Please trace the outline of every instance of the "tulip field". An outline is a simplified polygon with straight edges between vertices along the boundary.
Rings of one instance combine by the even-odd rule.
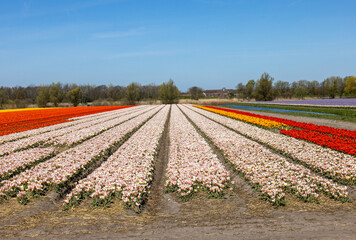
[[[80,206],[84,200],[89,201],[93,207],[107,206],[116,201],[121,203],[127,208],[140,213],[149,199],[152,185],[157,178],[157,157],[163,141],[168,141],[168,152],[165,158],[164,185],[164,192],[174,195],[183,202],[189,201],[198,193],[207,193],[210,198],[221,198],[234,192],[239,195],[232,175],[241,176],[244,182],[253,188],[256,194],[274,206],[288,205],[287,195],[301,202],[319,202],[322,195],[340,203],[353,202],[348,188],[356,185],[356,131],[335,128],[270,117],[219,107],[191,105],[143,105],[141,106],[62,108],[0,112],[0,200],[3,204],[10,199],[16,198],[20,204],[26,204],[53,191],[60,194],[62,208],[66,210]]]

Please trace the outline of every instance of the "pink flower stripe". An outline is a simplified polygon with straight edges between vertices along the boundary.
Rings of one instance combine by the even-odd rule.
[[[23,197],[23,191],[28,196],[47,191],[48,189],[55,188],[59,189],[65,186],[73,177],[77,175],[97,159],[101,157],[109,149],[116,143],[123,139],[124,136],[145,121],[160,109],[160,107],[146,107],[150,110],[142,114],[96,136],[80,144],[61,153],[47,161],[39,164],[34,167],[23,172],[8,180],[3,181],[3,184],[0,189],[0,196],[4,197],[11,196],[16,193],[20,192],[18,197]]]
[[[319,192],[324,192],[333,198],[343,201],[349,201],[347,187],[339,185],[327,179],[315,175],[308,169],[302,166],[291,163],[284,158],[272,152],[265,147],[234,132],[219,124],[197,113],[190,108],[184,107],[183,110],[192,120],[214,143],[219,148],[223,151],[227,158],[235,167],[237,171],[241,172],[250,183],[257,188],[266,199],[277,205],[285,205],[285,195],[288,191],[305,201],[316,201],[319,197]]]
[[[90,125],[91,121],[98,120],[111,115],[122,112],[122,113],[134,110],[139,108],[141,107],[133,107],[129,108],[126,108],[110,111],[103,112],[89,115],[85,115],[77,118],[68,119],[74,121],[70,121],[58,124],[48,126],[40,128],[28,130],[27,131],[19,132],[7,135],[0,136],[0,144],[7,142],[13,141],[18,139],[32,136],[47,132],[69,127],[77,125],[84,123],[88,123]]]
[[[91,132],[87,128],[93,127],[97,124],[99,124],[104,120],[100,119],[95,119],[91,121],[81,121],[81,124],[77,124],[72,126],[51,131],[25,138],[20,139],[15,141],[5,143],[0,146],[0,155],[8,154],[17,150],[29,148],[29,147],[43,143],[50,143],[50,140],[59,136],[66,135],[73,132],[76,132],[81,129],[85,128],[90,136]],[[119,119],[123,121],[127,120],[128,113],[131,113],[133,110],[132,108],[127,108],[120,111],[116,111],[108,118],[111,119],[116,117],[120,117]],[[133,109],[137,116],[141,112],[136,113],[138,109],[139,112],[140,109],[135,108]],[[142,108],[140,112],[145,111]]]
[[[178,108],[177,106],[172,106],[169,133],[170,138],[169,159],[167,170],[166,188],[170,191],[177,191],[180,197],[186,199],[198,190],[207,190],[213,196],[220,196],[225,188],[228,188],[230,183],[230,178],[228,173],[217,157],[213,152],[209,145]]]
[[[122,112],[118,112],[114,115],[107,116],[106,118],[98,118],[95,122],[87,123],[83,126],[69,132],[65,131],[66,133],[52,139],[45,143],[52,143],[56,145],[67,145],[69,146],[78,142],[80,142],[92,136],[99,134],[99,133],[119,124],[148,110],[144,108],[135,108],[133,112],[132,110]]]
[[[1,157],[0,158],[0,180],[1,180],[12,174],[17,171],[31,165],[32,164],[38,161],[43,158],[50,156],[50,155],[55,153],[55,149],[52,147],[48,147],[50,148],[37,148],[29,149],[24,151],[13,153],[9,155]]]
[[[264,144],[286,155],[312,169],[317,172],[319,172],[328,177],[345,184],[356,184],[356,157],[329,149],[321,147],[321,146],[276,133],[266,130],[226,117],[206,111],[194,107],[194,110],[240,133]]]
[[[139,211],[139,208],[147,195],[149,191],[153,173],[153,164],[154,158],[160,139],[162,135],[169,110],[169,106],[165,106],[161,111],[151,119],[142,127],[111,156],[108,159],[108,160],[86,178],[79,181],[77,185],[64,201],[64,205],[68,207],[79,204],[84,197],[89,197],[95,200],[92,202],[97,205],[105,204],[111,201],[114,197],[118,197],[129,207]]]

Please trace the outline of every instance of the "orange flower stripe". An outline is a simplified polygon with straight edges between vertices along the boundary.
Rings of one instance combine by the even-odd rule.
[[[132,106],[101,106],[99,107],[80,107],[58,108],[42,109],[28,110],[24,109],[12,111],[4,111],[0,112],[0,136],[9,134],[38,128],[56,124],[61,123],[68,121],[67,119],[97,113],[130,107]]]
[[[276,128],[289,127],[289,126],[283,123],[278,122],[266,119],[255,117],[250,116],[242,114],[239,114],[211,108],[203,106],[194,105],[194,107],[200,108],[205,110],[209,111],[222,115],[233,118],[239,120],[249,123],[261,126],[268,128]]]

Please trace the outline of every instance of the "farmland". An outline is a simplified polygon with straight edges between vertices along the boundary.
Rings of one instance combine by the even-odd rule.
[[[162,237],[166,229],[172,229],[178,238],[189,235],[209,233],[213,239],[220,231],[230,237],[234,234],[243,234],[241,229],[248,228],[251,235],[242,235],[246,238],[270,238],[274,236],[274,230],[287,238],[293,236],[293,226],[303,229],[305,237],[321,237],[330,236],[333,225],[334,232],[346,237],[354,235],[356,188],[356,157],[355,131],[311,124],[217,107],[181,104],[117,107],[96,109],[86,108],[75,113],[65,112],[61,109],[34,110],[25,117],[16,119],[17,110],[3,118],[3,133],[0,137],[0,214],[1,218],[0,237],[66,238],[77,237],[77,234],[86,234],[94,238],[105,237],[113,238],[118,234],[139,238],[143,236]],[[343,227],[335,229],[335,220]],[[325,224],[315,231],[318,222]],[[258,236],[259,231],[266,235]],[[33,127],[27,127],[26,121]]]

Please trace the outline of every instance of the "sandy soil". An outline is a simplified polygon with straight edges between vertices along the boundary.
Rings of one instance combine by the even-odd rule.
[[[150,195],[143,209],[141,214],[125,209],[119,201],[114,202],[109,208],[90,209],[90,201],[84,201],[81,206],[63,212],[61,208],[62,197],[52,192],[36,199],[25,206],[19,205],[15,199],[8,200],[0,205],[0,239],[184,239],[318,239],[356,239],[356,200],[352,203],[342,203],[332,200],[325,196],[321,197],[320,203],[305,203],[292,196],[287,196],[288,201],[286,206],[277,208],[266,202],[237,174],[225,164],[236,184],[236,188],[232,192],[228,191],[224,199],[212,199],[205,193],[197,193],[193,199],[187,202],[182,202],[174,193],[164,193],[165,170],[167,163],[169,138],[166,130],[165,132],[160,147],[155,166],[155,174]],[[356,189],[351,187],[352,199],[356,199]]]

